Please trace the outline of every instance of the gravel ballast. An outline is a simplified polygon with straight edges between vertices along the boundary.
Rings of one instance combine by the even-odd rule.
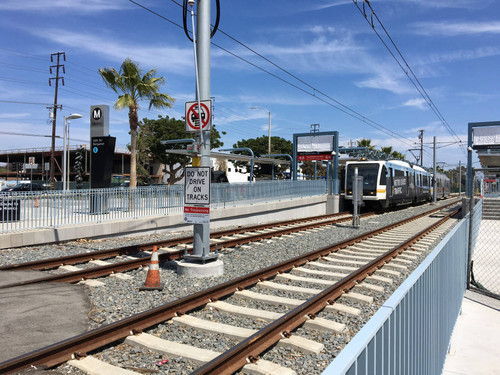
[[[220,251],[220,258],[224,264],[224,274],[219,277],[196,279],[176,275],[176,262],[165,262],[160,265],[160,276],[165,288],[161,291],[139,291],[146,278],[146,272],[142,269],[126,272],[134,277],[126,281],[110,277],[99,279],[106,285],[98,287],[81,286],[87,290],[92,307],[89,313],[89,330],[124,318],[285,260],[365,233],[446,204],[449,200],[432,205],[428,204],[374,216],[362,220],[360,228],[352,228],[349,222],[304,232],[299,235],[285,236],[242,247]],[[302,327],[297,330],[295,334],[324,343],[325,349],[319,354],[305,354],[289,348],[275,348],[263,354],[262,358],[294,369],[299,374],[320,374],[346,344],[420,262],[425,255],[421,255],[396,282],[389,284],[371,282],[384,287],[384,294],[363,290],[363,294],[374,297],[374,302],[370,304],[354,302],[342,296],[338,302],[361,309],[361,316],[357,317],[342,313],[322,312],[319,316],[349,325],[349,331],[340,334],[318,331]],[[0,265],[12,264],[112,248],[119,246],[155,241],[190,234],[178,232],[165,234],[86,241],[82,240],[62,244],[0,250]],[[183,358],[171,358],[142,348],[133,348],[125,343],[95,353],[97,357],[111,364],[130,369],[150,369],[153,373],[170,374],[188,374],[199,365]],[[147,332],[174,341],[185,343],[220,352],[228,349],[235,341],[216,334],[205,333],[185,328],[170,320],[155,327]],[[267,325],[264,321],[231,316],[213,309],[198,310],[193,315],[202,318],[211,318],[215,321],[257,329]],[[255,288],[254,291],[286,297],[304,299],[306,295],[291,294]],[[244,306],[257,308],[256,303],[233,296],[226,299]],[[321,289],[325,286],[291,282],[288,284]],[[69,366],[65,365],[58,368],[65,373],[80,373]],[[269,306],[271,311],[282,312],[287,311],[282,306]],[[163,359],[168,359],[168,363],[156,364]]]

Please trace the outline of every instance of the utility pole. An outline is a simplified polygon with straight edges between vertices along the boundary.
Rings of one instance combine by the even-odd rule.
[[[319,132],[319,130],[320,124],[311,124],[310,127],[311,127],[311,131],[310,132],[312,133]]]
[[[423,166],[423,137],[424,129],[420,130],[420,136],[419,134],[420,144],[420,165]]]
[[[65,52],[60,52],[51,54],[51,62],[54,62],[54,55],[57,59],[57,65],[50,65],[50,74],[53,74],[52,69],[55,68],[56,72],[56,77],[49,78],[49,86],[52,86],[52,80],[55,80],[55,92],[53,110],[52,138],[51,145],[50,170],[50,178],[51,190],[54,190],[55,158],[55,147],[56,125],[56,117],[57,109],[62,109],[61,105],[57,106],[58,89],[59,79],[61,79],[64,87],[64,77],[59,77],[59,68],[63,68],[63,72],[65,75],[65,70],[64,65],[60,64],[61,55],[65,62],[66,61]]]

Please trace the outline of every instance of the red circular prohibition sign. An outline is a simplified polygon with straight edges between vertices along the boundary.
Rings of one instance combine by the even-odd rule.
[[[196,110],[197,106],[198,108],[198,103],[194,103],[188,110],[187,115],[187,122],[190,128],[197,130],[199,130],[199,125],[197,126],[195,122],[199,117],[198,113]],[[206,104],[202,103],[201,104],[201,117],[202,129],[206,127],[210,120],[209,109]]]

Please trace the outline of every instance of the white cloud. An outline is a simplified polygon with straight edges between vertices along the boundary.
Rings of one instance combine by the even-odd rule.
[[[32,115],[30,114],[32,113],[2,113],[0,116],[3,119],[11,119],[26,118]]]
[[[159,45],[136,43],[128,41],[121,41],[104,34],[78,33],[60,29],[48,29],[43,31],[30,29],[29,32],[65,46],[78,46],[78,52],[86,51],[115,61],[120,64],[127,57],[133,55],[133,59],[144,66],[161,68],[166,71],[181,74],[192,74],[193,68],[192,48],[167,47],[163,44]]]
[[[387,90],[397,94],[406,94],[413,91],[412,90],[408,83],[400,78],[402,76],[394,73],[395,69],[393,70],[386,70],[386,67],[383,65],[374,66],[375,72],[374,76],[364,80],[356,82],[356,86],[363,88],[369,88]]]
[[[475,0],[406,0],[407,3],[413,3],[422,7],[439,8],[460,8],[464,9],[473,8],[477,8],[484,5],[489,1],[482,1],[482,2]]]
[[[424,60],[420,59],[416,64],[436,64],[446,62],[450,62],[479,59],[487,57],[498,56],[500,55],[500,47],[492,46],[488,46],[486,47],[482,47],[470,50],[460,50],[438,54],[432,54]]]
[[[324,2],[324,4],[318,4],[311,8],[311,10],[321,10],[325,9],[342,5],[351,4],[352,4],[352,0],[331,0]]]
[[[21,1],[17,0],[3,0],[0,3],[0,10],[13,11],[27,11],[38,12],[40,11],[53,12],[56,8],[58,12],[65,11],[92,13],[102,11],[126,9],[130,5],[112,0],[44,0],[25,0]]]
[[[422,98],[417,98],[415,99],[411,99],[402,104],[404,105],[403,106],[409,107],[413,107],[423,110],[429,109],[428,108],[426,101]]]
[[[492,22],[425,22],[413,24],[413,28],[416,33],[421,35],[432,36],[440,35],[445,36],[473,35],[494,34],[500,34],[500,22],[490,21]]]

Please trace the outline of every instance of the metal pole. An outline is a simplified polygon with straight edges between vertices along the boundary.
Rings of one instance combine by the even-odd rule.
[[[268,111],[269,119],[268,136],[268,152],[270,155],[271,151],[271,111]]]
[[[210,100],[210,32],[210,16],[211,12],[209,0],[199,0],[197,4],[197,34],[196,53],[197,51],[196,63],[199,77],[197,87],[198,105],[200,116],[200,144],[201,166],[210,167],[210,131],[202,131],[201,110],[200,102],[204,100]],[[194,242],[193,255],[199,256],[203,259],[209,254],[210,246],[210,223],[204,223],[202,224],[194,224]],[[194,28],[193,30],[193,41],[195,36]]]
[[[68,121],[67,138],[67,161],[68,165],[67,165],[66,184],[66,190],[69,190],[70,174],[70,130],[70,126],[69,126],[71,122]]]
[[[200,90],[198,64],[197,53],[196,32],[194,20],[194,12],[191,6],[191,15],[193,34],[192,32],[193,38],[194,64],[195,68],[196,91],[196,96],[198,104],[198,118],[200,130],[200,143],[203,143],[203,132],[202,128],[201,107]]]
[[[358,200],[359,196],[358,187],[359,189],[358,178],[358,169],[356,166],[354,170],[354,175],[352,183],[352,194],[353,200],[352,198],[353,210],[353,221],[352,223],[353,227],[359,227]]]
[[[467,265],[467,281],[466,288],[470,290],[471,272],[471,268],[472,246],[473,225],[474,207],[474,196],[475,195],[471,194],[469,206],[470,207],[469,216],[469,233],[468,244]]]
[[[460,176],[462,176],[461,171],[461,160],[459,160],[459,198],[461,195],[461,181],[462,177]]]
[[[66,151],[67,141],[67,122],[68,124],[67,116],[64,116],[64,120],[63,139],[63,176],[62,180],[63,186],[63,190],[66,190],[66,179],[67,159]]]
[[[472,125],[470,122],[468,125],[468,146],[467,151],[468,149],[467,158],[467,168],[466,189],[466,197],[469,198],[473,198],[472,187],[472,134]]]
[[[433,139],[433,169],[434,173],[433,184],[433,203],[436,203],[437,201],[437,177],[436,154],[436,136],[434,136]]]

